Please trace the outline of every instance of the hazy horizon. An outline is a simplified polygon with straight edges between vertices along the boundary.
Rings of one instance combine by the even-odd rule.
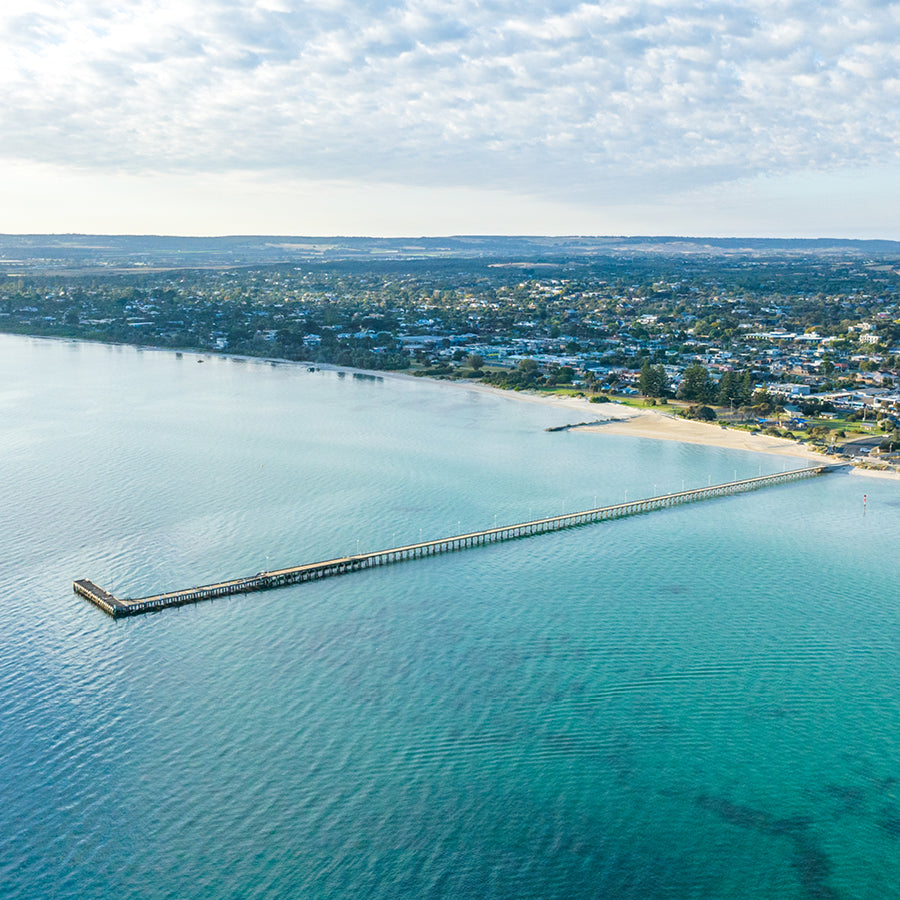
[[[824,244],[859,243],[900,243],[900,239],[879,236],[857,237],[845,235],[797,234],[758,235],[746,233],[711,234],[695,233],[660,233],[510,232],[408,233],[386,235],[346,232],[295,233],[262,231],[191,233],[184,232],[80,231],[44,231],[22,232],[0,231],[0,238],[121,238],[189,240],[251,240],[255,239],[296,240],[398,241],[481,240],[583,240],[612,241],[715,242],[735,241],[783,243],[805,243],[816,242]]]

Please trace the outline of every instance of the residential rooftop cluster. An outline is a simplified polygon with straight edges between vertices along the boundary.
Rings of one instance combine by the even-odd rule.
[[[462,259],[354,260],[224,268],[99,273],[11,272],[0,282],[0,331],[58,336],[326,363],[372,369],[405,369],[441,377],[478,377],[501,386],[546,388],[563,385],[624,396],[640,394],[747,408],[762,390],[769,398],[815,400],[839,411],[871,410],[893,416],[900,408],[900,256],[829,252],[704,255],[629,254],[536,260]]]

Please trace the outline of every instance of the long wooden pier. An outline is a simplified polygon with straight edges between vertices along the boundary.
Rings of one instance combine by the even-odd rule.
[[[378,551],[365,553],[259,573],[252,576],[134,599],[119,599],[85,578],[74,581],[74,591],[114,617],[129,616],[228,595],[264,590],[348,573],[361,569],[503,541],[640,514],[677,505],[731,495],[817,476],[839,467],[820,465],[673,493],[572,513]]]

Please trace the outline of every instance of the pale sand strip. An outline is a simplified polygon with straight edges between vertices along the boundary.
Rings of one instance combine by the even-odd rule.
[[[586,426],[584,430],[697,444],[781,455],[829,465],[840,464],[844,461],[814,451],[799,442],[758,433],[754,434],[741,430],[722,427],[718,425],[687,420],[651,411],[640,412],[625,421],[614,421],[598,426]],[[850,474],[861,476],[900,480],[900,473],[880,470],[854,465]]]
[[[647,410],[623,421],[614,421],[603,425],[586,427],[585,430],[713,446],[725,448],[774,454],[814,461],[825,464],[833,463],[835,459],[813,451],[797,442],[787,439],[722,427],[718,424],[696,422]]]
[[[502,390],[475,383],[465,383],[467,388],[494,393],[519,400],[567,408],[578,415],[572,422],[606,420],[603,424],[582,426],[579,430],[610,434],[665,440],[782,455],[825,463],[834,463],[833,459],[823,454],[817,453],[794,441],[722,427],[718,424],[693,421],[677,417],[670,413],[634,409],[618,403],[592,403],[586,399]]]
[[[651,410],[638,410],[614,402],[596,404],[581,398],[556,396],[503,390],[476,383],[465,383],[466,388],[494,393],[522,401],[540,403],[569,409],[579,415],[572,422],[608,419],[604,424],[580,426],[579,430],[592,432],[679,442],[779,455],[828,465],[841,464],[840,460],[811,450],[799,442],[758,433],[754,434],[738,429],[724,428],[719,424],[698,422]],[[882,471],[854,466],[851,474],[900,480],[900,473]]]

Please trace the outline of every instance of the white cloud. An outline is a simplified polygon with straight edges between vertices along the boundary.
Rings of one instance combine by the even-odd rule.
[[[256,171],[260,176],[475,188],[619,205],[752,177],[900,164],[896,135],[900,132],[899,6],[867,0],[751,0],[743,4],[679,0],[593,3],[527,0],[401,0],[376,3],[363,0],[32,0],[7,2],[0,10],[0,87],[0,158],[109,173],[218,173]]]

